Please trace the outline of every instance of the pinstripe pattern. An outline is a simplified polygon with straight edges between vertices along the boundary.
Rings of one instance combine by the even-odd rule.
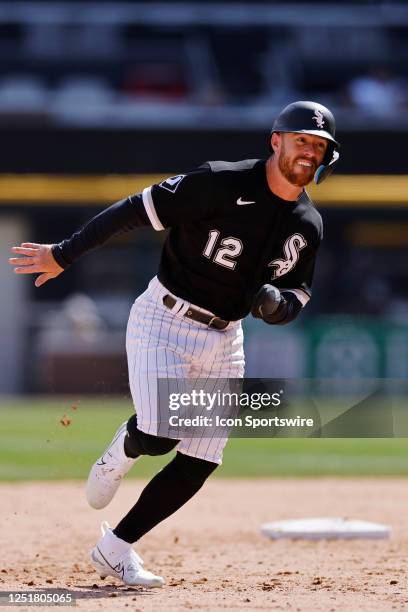
[[[185,318],[183,314],[191,304],[179,300],[172,312],[163,305],[162,298],[170,292],[155,277],[150,283],[146,291],[137,298],[131,310],[127,328],[126,345],[128,361],[130,387],[134,404],[138,414],[138,428],[147,433],[156,435],[160,417],[157,399],[158,391],[158,379],[177,379],[177,390],[181,393],[193,388],[195,380],[200,379],[200,389],[204,386],[210,392],[216,389],[217,381],[212,379],[229,378],[242,378],[244,374],[243,334],[240,321],[234,322],[225,330],[220,332]],[[188,455],[218,463],[222,462],[222,454],[227,438],[218,437],[210,438],[179,438],[173,427],[170,437],[181,440],[176,449]]]

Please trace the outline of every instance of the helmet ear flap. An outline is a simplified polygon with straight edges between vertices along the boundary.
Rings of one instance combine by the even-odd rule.
[[[335,152],[337,147],[336,146],[332,141],[327,141],[328,144],[326,150],[324,157],[322,161],[322,164],[327,165],[329,165],[333,159],[333,156]]]
[[[329,163],[324,163],[317,168],[314,176],[314,180],[316,184],[322,183],[333,171],[338,161],[339,157],[339,153],[335,148],[332,153],[332,157]],[[324,162],[326,161],[326,156],[323,161]]]

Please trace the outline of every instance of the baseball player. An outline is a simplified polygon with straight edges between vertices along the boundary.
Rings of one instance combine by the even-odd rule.
[[[146,570],[132,545],[156,525],[184,505],[200,488],[221,462],[226,438],[214,437],[175,438],[158,436],[157,379],[243,378],[244,372],[243,336],[241,322],[249,313],[271,325],[288,324],[296,318],[310,299],[315,258],[322,236],[322,219],[303,188],[314,179],[318,184],[329,175],[337,162],[339,145],[335,138],[335,122],[332,113],[321,104],[300,100],[285,107],[273,124],[269,158],[235,162],[211,161],[189,172],[168,178],[110,206],[67,239],[52,245],[25,243],[11,249],[18,257],[9,258],[17,274],[40,273],[34,282],[37,287],[58,276],[81,256],[104,243],[113,235],[142,226],[152,226],[157,232],[169,228],[157,275],[133,304],[128,323],[126,341],[130,387],[136,413],[120,426],[109,446],[92,467],[87,484],[87,498],[92,508],[103,509],[112,499],[126,473],[144,455],[162,455],[175,448],[177,454],[146,486],[136,503],[114,529],[102,522],[102,536],[91,553],[92,563],[101,577],[114,576],[129,585],[162,586],[164,579]]]

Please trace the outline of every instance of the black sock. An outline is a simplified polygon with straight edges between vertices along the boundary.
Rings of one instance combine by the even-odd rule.
[[[116,536],[130,543],[135,542],[148,532],[156,525],[175,512],[189,500],[202,486],[207,478],[216,468],[218,464],[178,453],[175,458],[156,475],[148,484],[142,492],[139,499],[135,505],[121,521],[113,531]]]

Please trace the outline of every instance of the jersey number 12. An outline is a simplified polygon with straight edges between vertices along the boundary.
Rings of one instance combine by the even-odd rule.
[[[212,258],[214,251],[220,235],[219,230],[211,230],[209,233],[209,237],[204,250],[203,254],[206,258],[211,259],[217,264],[233,270],[236,266],[237,262],[232,260],[241,254],[243,247],[241,240],[231,237],[224,238],[219,241],[220,246],[217,250],[214,257]]]

